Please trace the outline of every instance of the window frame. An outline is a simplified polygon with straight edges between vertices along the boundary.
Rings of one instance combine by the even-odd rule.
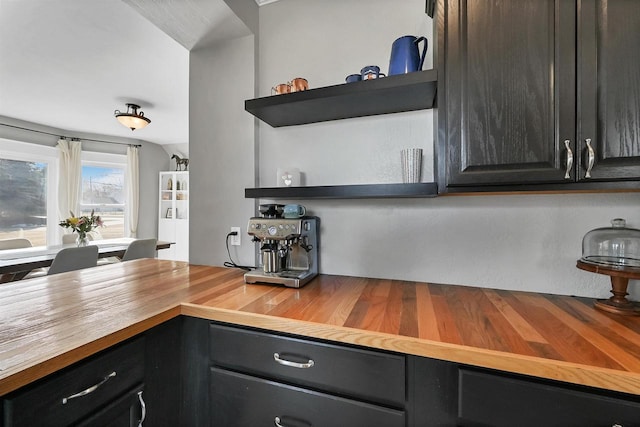
[[[43,163],[47,163],[47,195],[46,244],[50,245],[57,241],[60,234],[58,228],[59,228],[57,219],[58,213],[57,195],[58,181],[59,157],[55,147],[47,146],[26,142],[13,140],[4,138],[0,138],[2,145],[2,149],[0,157],[11,160],[18,161]]]

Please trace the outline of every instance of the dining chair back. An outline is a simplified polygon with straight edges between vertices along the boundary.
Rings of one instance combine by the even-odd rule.
[[[149,239],[143,239],[135,240],[130,243],[123,256],[122,261],[127,261],[135,259],[144,258],[155,258],[157,253],[156,247],[157,245],[157,239],[153,238]]]
[[[12,238],[0,240],[0,250],[15,249],[32,247],[32,244],[30,240],[26,238]]]
[[[60,250],[55,257],[49,269],[48,274],[49,275],[87,268],[96,266],[98,258],[98,247],[94,245],[88,245],[90,246],[67,248]]]

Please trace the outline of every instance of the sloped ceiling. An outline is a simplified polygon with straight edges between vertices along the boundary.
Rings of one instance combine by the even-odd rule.
[[[188,142],[188,104],[189,50],[226,38],[238,37],[250,32],[221,0],[0,0],[0,115],[70,131],[83,132],[107,136],[129,137],[159,144],[183,144]],[[114,109],[124,110],[127,102],[137,103],[153,122],[146,128],[133,132],[118,123],[114,117]]]

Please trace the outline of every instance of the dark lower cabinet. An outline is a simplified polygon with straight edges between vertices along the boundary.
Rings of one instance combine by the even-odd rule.
[[[145,425],[146,417],[146,406],[143,396],[143,388],[140,386],[135,388],[78,424],[77,427],[94,427],[98,426],[109,427],[140,427]]]
[[[515,427],[589,427],[605,426],[636,427],[640,426],[640,398],[636,396],[624,396],[613,393],[537,380],[530,378],[508,376],[470,369],[459,369],[458,426]]]
[[[405,411],[383,407],[291,385],[212,367],[210,380],[211,388],[211,417],[213,426],[238,427],[259,426],[306,427],[324,427],[338,426],[361,427],[406,427]]]
[[[352,347],[217,324],[210,324],[210,389],[211,425],[230,427],[272,425],[285,427],[304,426],[357,426],[406,427],[406,356]]]
[[[143,390],[145,341],[143,337],[138,337],[94,356],[3,397],[3,427],[91,425],[103,425],[99,423],[91,424],[90,419],[111,420],[105,425],[122,426],[137,425],[142,418],[143,397],[139,393]]]

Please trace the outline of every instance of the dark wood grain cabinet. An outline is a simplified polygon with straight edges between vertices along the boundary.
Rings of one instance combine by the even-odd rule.
[[[234,427],[259,425],[294,426],[332,426],[336,425],[394,427],[406,426],[405,356],[342,346],[220,325],[212,324],[210,331],[210,373],[211,425]]]
[[[143,394],[145,341],[141,336],[60,371],[4,397],[2,401],[3,427],[34,426],[107,425],[117,427],[138,426],[143,417],[144,402]]]
[[[631,396],[537,379],[503,374],[464,367],[459,370],[459,380],[457,421],[456,425],[468,427],[503,427],[517,426],[524,427],[589,427],[603,426],[636,427],[640,426],[640,399],[636,396]]]
[[[530,185],[542,189],[612,188],[611,183],[620,188],[636,188],[640,174],[640,58],[634,47],[640,44],[640,2],[621,0],[498,0],[489,2],[482,0],[441,0],[438,27],[439,110],[438,115],[438,180],[442,191],[500,191],[500,186]]]

